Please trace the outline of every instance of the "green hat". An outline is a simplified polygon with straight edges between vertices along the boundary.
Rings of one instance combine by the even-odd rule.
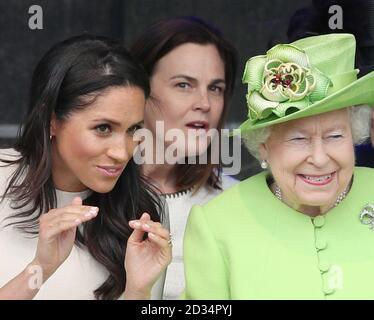
[[[374,71],[357,80],[358,69],[354,69],[355,51],[356,44],[354,36],[350,34],[329,34],[301,39],[290,44],[279,44],[267,51],[266,55],[252,57],[247,61],[242,81],[248,84],[247,104],[249,109],[248,118],[238,129],[243,132],[292,120],[319,114],[350,106],[362,104],[374,105]]]

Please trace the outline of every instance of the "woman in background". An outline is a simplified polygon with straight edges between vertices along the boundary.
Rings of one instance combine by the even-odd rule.
[[[218,129],[218,140],[228,112],[228,104],[234,88],[237,61],[235,49],[224,39],[219,31],[202,20],[193,17],[161,20],[147,28],[132,46],[130,51],[144,66],[150,77],[151,93],[146,105],[145,114],[145,128],[149,129],[155,138],[153,142],[154,158],[166,159],[161,163],[145,163],[142,168],[144,174],[152,184],[158,187],[165,198],[169,208],[170,230],[173,236],[173,259],[167,270],[164,294],[164,299],[177,299],[184,289],[183,248],[183,237],[189,212],[193,204],[203,204],[237,181],[229,177],[221,175],[222,165],[211,163],[211,154],[220,150],[213,150],[210,138],[206,139],[208,130]],[[176,150],[180,157],[174,162],[168,162],[164,154],[156,155],[157,144],[162,145],[165,151],[173,143],[164,137],[163,130],[160,135],[157,131],[157,123],[162,125],[166,134],[176,128],[186,139],[186,143],[175,142]],[[191,158],[207,153],[208,163],[188,163]],[[200,142],[202,137],[207,142]]]

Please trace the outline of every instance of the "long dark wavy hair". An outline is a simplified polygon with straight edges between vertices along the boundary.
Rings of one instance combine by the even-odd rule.
[[[37,235],[39,217],[44,213],[56,207],[56,193],[52,177],[52,162],[50,134],[51,115],[55,114],[57,120],[66,121],[73,112],[78,112],[88,106],[102,91],[111,87],[132,86],[142,89],[146,98],[150,95],[149,80],[145,71],[119,43],[108,38],[90,35],[82,35],[68,39],[53,46],[39,62],[33,74],[30,93],[30,101],[26,119],[14,147],[20,154],[20,158],[13,160],[1,160],[8,165],[16,165],[16,169],[5,190],[2,200],[6,197],[12,199],[12,208],[17,210],[16,214],[10,217],[11,221],[8,225],[13,225],[18,229],[33,236]],[[114,299],[119,297],[125,289],[126,277],[124,266],[124,259],[128,237],[132,231],[128,224],[129,220],[138,219],[143,212],[149,212],[153,221],[160,221],[161,204],[152,188],[141,178],[138,166],[131,159],[114,188],[108,193],[93,192],[88,198],[84,200],[84,204],[99,207],[100,213],[97,218],[86,223],[83,233],[77,230],[76,244],[86,246],[91,255],[108,270],[109,275],[105,282],[93,292],[97,299]]]
[[[151,78],[159,60],[167,54],[177,47],[186,43],[204,44],[211,44],[216,47],[224,63],[226,87],[224,94],[224,106],[222,114],[217,127],[219,133],[225,122],[229,108],[228,104],[234,90],[237,65],[237,53],[235,48],[226,40],[218,29],[200,18],[194,17],[177,17],[179,18],[163,19],[149,26],[137,39],[130,48],[130,52],[142,63]],[[219,184],[222,165],[209,163],[211,148],[209,145],[208,151],[208,164],[177,164],[177,185],[181,188],[188,188],[195,186],[199,187],[207,184],[216,189],[221,189]]]

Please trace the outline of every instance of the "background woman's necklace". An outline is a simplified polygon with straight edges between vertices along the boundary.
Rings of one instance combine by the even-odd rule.
[[[349,188],[349,186],[347,186],[343,192],[339,195],[334,204],[334,207],[336,207],[346,196],[348,192]],[[277,183],[275,183],[275,187],[274,194],[280,201],[284,201],[282,199],[282,193],[280,188]]]

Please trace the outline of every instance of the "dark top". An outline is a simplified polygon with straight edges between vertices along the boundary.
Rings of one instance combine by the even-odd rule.
[[[371,143],[369,143],[365,144],[359,145],[355,147],[356,159],[356,166],[369,167],[374,168],[374,149]]]

